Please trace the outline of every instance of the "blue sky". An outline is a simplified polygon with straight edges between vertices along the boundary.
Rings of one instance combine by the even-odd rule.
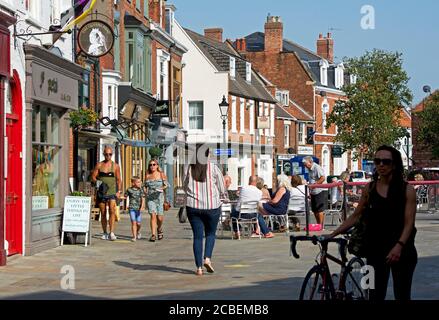
[[[439,1],[434,0],[286,0],[167,0],[169,4],[177,6],[176,17],[180,24],[201,34],[206,27],[222,27],[224,31],[223,37],[233,39],[242,37],[256,31],[264,31],[264,24],[268,13],[274,16],[281,16],[284,26],[284,37],[294,41],[314,51],[316,50],[316,40],[320,32],[326,34],[330,28],[335,42],[334,48],[336,59],[340,60],[346,56],[360,56],[367,50],[377,48],[389,51],[397,51],[403,53],[404,67],[411,79],[409,85],[414,95],[413,104],[417,103],[426,95],[422,90],[423,85],[428,84],[434,89],[439,88],[439,20],[436,15],[439,10]],[[360,13],[364,5],[371,5],[375,11],[375,29],[364,30],[361,26],[361,21],[365,14]]]

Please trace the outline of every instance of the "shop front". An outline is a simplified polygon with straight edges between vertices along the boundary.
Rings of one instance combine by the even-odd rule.
[[[5,159],[5,148],[8,144],[5,140],[5,123],[6,121],[5,116],[6,110],[5,106],[6,96],[6,86],[9,79],[10,71],[10,36],[8,28],[15,22],[15,18],[0,11],[0,159]],[[6,220],[5,211],[5,203],[7,199],[4,192],[5,188],[5,178],[7,175],[7,168],[4,162],[0,167],[0,197],[1,195],[0,204],[0,266],[5,265],[6,263],[5,236],[7,237],[8,227],[7,223],[5,227]]]
[[[70,193],[69,178],[69,134],[70,130],[69,111],[78,109],[78,83],[82,78],[83,69],[78,65],[53,54],[44,48],[33,45],[24,45],[26,68],[26,144],[29,155],[26,159],[25,189],[26,197],[25,220],[25,255],[31,255],[59,245],[60,241],[60,228],[63,214],[64,198]]]

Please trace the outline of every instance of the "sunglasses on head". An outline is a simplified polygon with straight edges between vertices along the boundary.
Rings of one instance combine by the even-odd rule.
[[[380,165],[382,162],[382,164],[387,166],[392,164],[393,160],[392,159],[388,159],[374,158],[374,164],[376,165]]]

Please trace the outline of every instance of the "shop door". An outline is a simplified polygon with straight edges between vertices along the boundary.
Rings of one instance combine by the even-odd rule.
[[[12,101],[11,102],[11,113],[6,114],[7,160],[7,167],[5,171],[6,175],[6,204],[5,208],[6,214],[6,239],[8,242],[8,255],[19,254],[23,253],[22,246],[22,218],[23,214],[22,209],[22,131],[22,118],[21,114],[22,110],[22,95],[20,81],[17,73],[14,69],[14,77],[10,84]]]

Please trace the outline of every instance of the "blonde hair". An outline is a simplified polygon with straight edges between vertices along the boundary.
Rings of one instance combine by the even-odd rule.
[[[277,176],[277,185],[278,189],[282,187],[284,187],[288,190],[291,191],[292,188],[290,180],[288,176],[284,174],[282,174]]]
[[[261,190],[262,189],[264,188],[264,179],[260,177],[258,177],[256,187]]]
[[[414,176],[414,177],[416,181],[423,181],[424,179],[423,175],[419,173]]]
[[[148,174],[152,174],[152,172],[150,168],[150,164],[152,163],[156,163],[157,165],[157,170],[160,174],[162,171],[157,160],[153,159],[149,161],[148,166],[148,171],[147,169]]]

